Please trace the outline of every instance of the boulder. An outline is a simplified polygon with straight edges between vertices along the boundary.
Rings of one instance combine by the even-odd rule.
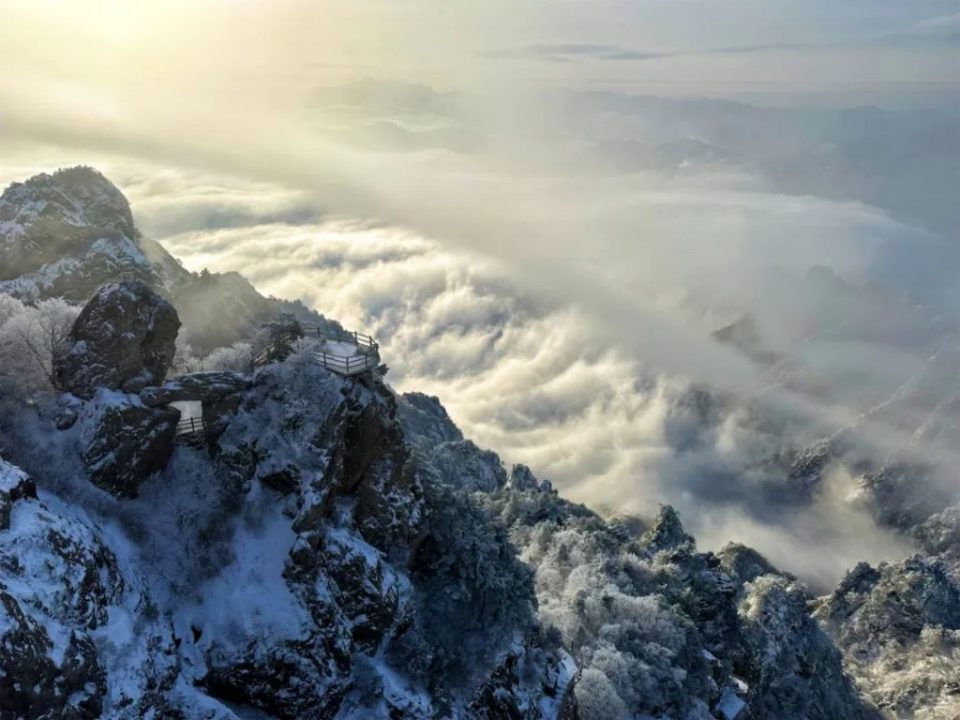
[[[58,387],[84,399],[92,398],[98,388],[119,389],[125,392],[135,392],[149,385],[156,385],[162,382],[173,360],[177,333],[180,325],[176,310],[145,283],[138,281],[123,281],[102,286],[86,305],[75,322],[68,339],[54,354],[54,370]]]
[[[10,525],[10,517],[13,504],[19,500],[37,497],[35,483],[24,472],[0,459],[0,531],[8,529]]]
[[[154,407],[181,401],[215,402],[228,395],[251,388],[253,380],[241,374],[228,372],[199,372],[180,376],[157,387],[146,387],[138,393],[144,405]]]
[[[141,483],[152,474],[161,470],[166,466],[174,450],[176,427],[180,414],[176,409],[165,407],[152,408],[141,404],[136,396],[121,396],[111,395],[91,404],[85,423],[87,429],[85,448],[82,454],[82,460],[92,483],[121,499],[136,497]]]

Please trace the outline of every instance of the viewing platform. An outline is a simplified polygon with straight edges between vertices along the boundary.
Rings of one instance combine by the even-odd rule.
[[[350,332],[332,327],[295,324],[295,330],[275,341],[274,345],[263,351],[254,361],[255,366],[264,365],[283,356],[278,354],[277,350],[280,345],[289,348],[299,337],[319,340],[316,348],[312,352],[312,356],[316,363],[331,371],[344,376],[352,376],[376,369],[380,362],[379,347],[372,337],[358,332]]]
[[[323,344],[313,353],[317,363],[329,370],[345,376],[356,375],[376,368],[380,364],[379,347],[371,336],[356,332],[335,331],[317,326],[303,325],[304,336],[318,338]]]

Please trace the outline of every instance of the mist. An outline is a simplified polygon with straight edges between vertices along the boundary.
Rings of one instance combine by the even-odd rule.
[[[956,348],[960,294],[956,55],[948,3],[926,2],[869,15],[817,2],[820,15],[788,2],[789,29],[755,2],[749,25],[708,3],[653,3],[644,16],[627,3],[608,3],[608,18],[573,2],[549,17],[536,3],[519,3],[508,25],[501,8],[458,5],[459,13],[437,13],[425,3],[283,4],[269,15],[253,4],[237,6],[226,19],[214,3],[77,8],[70,24],[14,3],[21,31],[0,30],[0,52],[22,69],[0,80],[2,183],[78,161],[97,166],[129,196],[138,225],[194,270],[239,270],[264,293],[299,299],[345,325],[378,336],[394,388],[438,395],[467,436],[553,481],[564,495],[603,511],[653,515],[659,502],[673,503],[706,548],[735,540],[754,545],[782,567],[824,587],[855,562],[904,555],[910,542],[879,522],[861,495],[862,471],[839,463],[810,497],[797,498],[784,477],[763,468],[765,458],[856,428],[857,455],[884,459],[902,450],[937,459],[930,481],[956,498],[955,453],[946,442],[913,437],[944,395],[956,392],[956,372],[932,373],[930,357]],[[711,333],[749,316],[760,348],[718,342]],[[680,14],[695,11],[714,19],[710,36],[681,29]],[[714,404],[704,409],[694,399],[705,388]]]

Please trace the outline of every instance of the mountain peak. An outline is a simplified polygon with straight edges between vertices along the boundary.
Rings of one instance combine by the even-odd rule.
[[[131,237],[136,235],[131,209],[122,192],[100,172],[90,166],[75,166],[58,170],[52,174],[42,173],[8,187],[0,198],[0,220],[25,226],[43,221],[58,220],[76,226],[85,225],[95,227],[102,231],[115,231]]]
[[[16,281],[12,283],[0,282],[0,290],[28,298],[62,296],[72,300],[84,300],[103,282],[123,275],[151,281],[155,273],[142,250],[129,203],[119,189],[97,170],[83,165],[59,170],[51,174],[43,173],[9,186],[0,197],[0,281]]]

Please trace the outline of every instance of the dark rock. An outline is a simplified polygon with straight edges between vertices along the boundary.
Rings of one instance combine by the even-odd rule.
[[[296,490],[298,486],[300,478],[300,472],[296,466],[289,464],[279,469],[271,472],[262,472],[259,477],[260,482],[274,490],[284,495],[290,494]]]
[[[7,464],[0,459],[0,531],[10,528],[10,516],[14,502],[29,498],[37,499],[36,486],[32,479],[17,468]]]
[[[779,575],[793,579],[790,575],[782,573],[757,551],[753,549],[738,543],[729,543],[717,553],[722,569],[741,584],[751,582],[760,576],[769,574]]]
[[[750,651],[751,664],[748,702],[753,716],[786,720],[880,720],[881,714],[861,700],[849,677],[844,673],[840,653],[807,612],[809,597],[801,586],[782,577],[764,575],[747,585],[739,606],[744,636]]]
[[[0,281],[34,271],[95,240],[112,234],[134,237],[136,233],[129,205],[120,191],[98,172],[89,168],[77,167],[59,171],[51,175],[40,174],[23,183],[13,183],[0,197],[0,222],[12,222],[16,226],[8,235],[6,243],[0,245]]]
[[[120,498],[137,497],[139,485],[151,475],[165,467],[174,449],[176,426],[180,416],[179,411],[168,407],[150,408],[140,403],[135,396],[108,397],[104,403],[94,403],[90,410],[93,416],[87,419],[88,432],[82,459],[91,481],[99,487]]]
[[[241,374],[228,372],[200,372],[179,376],[157,387],[146,387],[138,393],[144,405],[154,407],[181,401],[215,402],[224,396],[250,388],[253,383],[252,379]]]
[[[661,507],[660,512],[649,530],[644,534],[643,543],[657,550],[671,550],[681,548],[693,548],[695,543],[694,538],[685,532],[676,511],[669,504]]]
[[[539,482],[528,466],[521,464],[514,464],[511,470],[509,479],[507,485],[511,489],[523,491],[530,491],[539,489]]]
[[[0,591],[0,681],[0,718],[13,718],[25,720],[94,720],[101,716],[106,685],[105,674],[97,659],[96,648],[88,636],[72,634],[59,665],[52,656],[53,644],[44,627],[24,612],[14,597],[5,592]]]
[[[162,382],[172,362],[175,350],[175,341],[180,323],[174,307],[158,295],[144,282],[126,281],[119,283],[104,285],[84,307],[71,330],[68,341],[54,354],[54,371],[59,388],[89,400],[100,387],[131,392]]]
[[[421,393],[414,392],[405,394],[399,398],[397,403],[398,417],[407,435],[437,444],[444,442],[455,442],[464,440],[462,432],[457,428],[440,402],[439,398]]]

